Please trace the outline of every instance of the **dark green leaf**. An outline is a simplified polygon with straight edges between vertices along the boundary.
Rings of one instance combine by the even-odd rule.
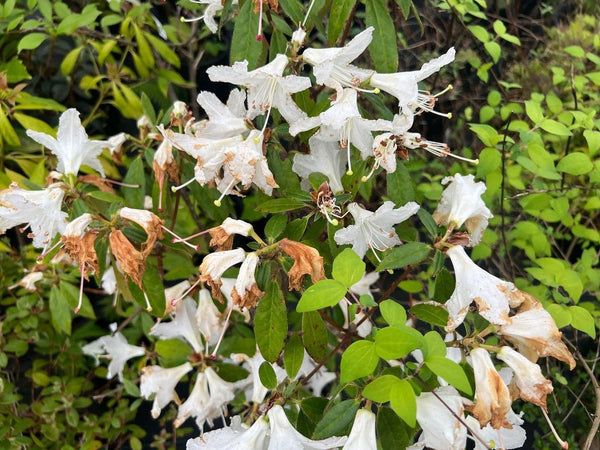
[[[462,367],[458,364],[444,356],[431,356],[424,362],[433,373],[442,378],[450,384],[468,395],[472,395],[472,389],[467,377]]]
[[[127,187],[123,187],[122,191],[126,202],[129,207],[134,208],[143,209],[144,204],[145,190],[144,165],[142,160],[139,156],[131,162],[123,182],[129,184],[138,185],[141,187],[135,187],[131,188]]]
[[[265,361],[259,366],[259,377],[262,384],[266,389],[272,390],[277,387],[277,380],[275,372],[273,368],[269,362]]]
[[[267,51],[266,40],[256,40],[257,30],[258,16],[254,11],[254,1],[246,1],[240,9],[239,13],[235,22],[230,51],[230,63],[232,64],[237,61],[248,60],[248,70],[252,70],[264,64],[267,56]]]
[[[408,436],[404,423],[399,418],[397,414],[387,407],[380,407],[378,410],[376,428],[377,426],[377,434],[381,444],[382,450],[394,450],[407,448],[409,443]]]
[[[440,307],[432,305],[418,304],[411,307],[410,312],[412,314],[420,320],[429,323],[433,325],[442,326],[446,326],[448,319],[448,312],[440,306]]]
[[[351,13],[357,2],[357,0],[338,0],[332,2],[329,17],[327,39],[329,45],[333,46],[340,35],[350,17]]]
[[[335,405],[330,409],[327,412],[318,423],[312,437],[317,440],[323,439],[337,435],[343,435],[350,424],[353,420],[360,405],[357,401],[350,399],[341,402]]]
[[[374,63],[375,69],[379,72],[396,72],[398,69],[398,50],[396,36],[396,30],[391,16],[386,6],[385,0],[365,0],[366,8],[366,26],[374,26],[373,39],[369,47],[369,52]]]
[[[273,241],[277,239],[281,234],[285,228],[287,221],[287,216],[284,214],[277,214],[279,215],[274,215],[269,219],[265,225],[264,232],[266,237]]]
[[[269,200],[257,206],[256,210],[267,213],[277,213],[291,211],[299,209],[307,206],[306,203],[299,200],[288,198],[281,198]]]
[[[294,379],[303,362],[304,356],[304,347],[301,338],[294,333],[288,340],[284,353],[284,366],[287,374],[290,379]]]
[[[455,281],[453,276],[446,268],[442,268],[438,274],[435,280],[434,290],[433,295],[433,300],[440,303],[445,303],[450,297],[455,287]]]
[[[285,338],[287,334],[287,314],[286,307],[281,290],[273,280],[268,285],[264,296],[257,305],[255,316],[255,333],[257,345],[266,361],[273,362],[277,359],[284,345]]]
[[[424,209],[420,208],[417,213],[417,214],[421,220],[430,236],[434,238],[438,236],[438,227],[435,221],[430,213]]]
[[[315,311],[303,313],[302,318],[302,338],[304,346],[311,357],[317,361],[321,361],[327,356],[327,330],[324,322],[319,313]]]
[[[65,333],[69,335],[71,334],[71,310],[66,299],[63,299],[57,286],[53,286],[50,293],[49,308],[52,320],[52,324],[59,333]]]

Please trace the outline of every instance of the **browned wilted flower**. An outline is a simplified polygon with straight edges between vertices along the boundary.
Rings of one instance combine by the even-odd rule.
[[[133,245],[120,230],[115,230],[110,233],[109,237],[110,247],[113,254],[119,264],[120,270],[139,286],[142,287],[142,277],[145,270],[145,256],[133,246]]]
[[[93,217],[88,213],[85,213],[72,221],[68,224],[61,239],[64,244],[64,248],[66,252],[72,259],[76,261],[81,270],[83,276],[87,281],[89,273],[94,274],[99,272],[98,260],[94,245],[97,235],[97,231],[85,231],[91,222]]]
[[[143,254],[144,258],[151,252],[157,240],[162,239],[163,235],[163,221],[157,216],[151,212],[146,210],[135,209],[124,207],[119,210],[119,215],[123,218],[134,222],[141,226],[145,231],[147,235],[147,240],[142,245],[141,253]]]
[[[303,277],[309,274],[313,283],[325,278],[323,263],[323,259],[315,248],[293,241],[284,238],[279,244],[281,250],[295,260],[294,264],[288,273],[289,279],[289,289],[301,290]]]

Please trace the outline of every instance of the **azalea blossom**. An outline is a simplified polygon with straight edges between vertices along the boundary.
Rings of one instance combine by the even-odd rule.
[[[474,175],[468,175],[464,176],[457,174],[457,175],[445,177],[442,181],[443,186],[450,183],[444,190],[440,201],[433,215],[434,219],[438,225],[443,224],[453,228],[459,228],[464,223],[469,233],[471,244],[472,246],[477,245],[480,241],[484,231],[487,227],[489,219],[494,217],[481,198],[486,189],[485,183],[481,182],[474,183]]]
[[[179,402],[175,389],[181,378],[192,369],[191,363],[187,362],[185,364],[170,368],[164,368],[156,365],[152,366],[145,366],[142,370],[140,385],[140,393],[145,399],[149,399],[152,394],[156,394],[153,403],[151,413],[153,418],[158,418],[162,409],[173,400]]]
[[[35,283],[43,279],[43,272],[38,271],[34,271],[27,274],[16,284],[7,288],[10,290],[15,288],[18,286],[24,287],[28,292],[33,292],[37,290]]]
[[[517,313],[504,325],[500,327],[499,334],[518,347],[519,352],[531,361],[535,362],[538,357],[551,356],[568,364],[571,370],[577,365],[572,355],[562,341],[562,334],[558,329],[552,317],[535,298],[521,291],[524,299],[523,304]]]
[[[306,190],[310,189],[309,175],[313,173],[321,173],[327,176],[332,192],[342,192],[344,188],[341,180],[344,173],[346,160],[343,152],[340,152],[338,143],[334,141],[329,141],[323,140],[316,132],[309,140],[310,154],[295,154],[293,159],[292,170],[302,178],[301,187]]]
[[[316,450],[323,449],[335,449],[345,444],[347,437],[341,437],[335,436],[321,440],[312,440],[299,433],[292,425],[287,418],[283,409],[280,405],[276,405],[268,411],[267,416],[269,420],[270,434],[270,438],[268,450],[279,450],[283,449],[290,450],[307,450],[312,449]]]
[[[246,97],[246,93],[240,89],[235,89],[230,92],[229,98],[225,106],[214,93],[207,91],[200,92],[197,97],[197,101],[207,113],[209,119],[198,122],[192,126],[194,136],[199,137],[216,140],[229,138],[241,135],[249,130],[248,124],[245,118],[246,114],[246,110],[244,104]]]
[[[466,253],[463,247],[456,245],[446,251],[452,262],[455,272],[456,283],[455,288],[450,298],[444,305],[449,314],[446,331],[451,332],[462,323],[468,311],[470,304],[475,300],[480,315],[494,325],[503,325],[510,322],[509,315],[510,307],[517,307],[523,300],[523,293],[515,287],[513,283],[502,280],[490,274],[475,264]]]
[[[13,182],[8,189],[0,191],[0,233],[4,234],[6,230],[21,224],[27,224],[31,231],[27,236],[33,238],[34,247],[45,248],[58,233],[63,234],[67,225],[67,213],[61,211],[62,202],[65,192],[60,188],[54,185],[42,190],[30,191],[19,188],[17,184]]]
[[[546,409],[546,396],[553,391],[552,382],[543,376],[539,365],[530,361],[524,356],[509,347],[503,346],[497,354],[498,359],[503,361],[514,371],[514,381],[511,386],[515,388],[517,393],[520,398]]]
[[[500,377],[493,364],[488,351],[482,348],[475,348],[471,350],[471,358],[475,380],[475,394],[476,402],[472,410],[473,415],[477,418],[482,428],[489,423],[496,429],[502,427],[509,427],[510,425],[506,420],[506,414],[510,411],[511,403],[510,393],[507,387]]]
[[[518,449],[522,448],[526,440],[526,430],[520,426],[524,423],[520,416],[514,413],[511,409],[506,416],[506,422],[510,425],[496,429],[489,425],[481,428],[479,422],[472,416],[467,416],[465,422],[478,438],[473,440],[474,444],[474,450],[484,450],[500,448],[507,449]],[[480,439],[487,443],[485,447],[479,439]]]
[[[126,142],[129,137],[126,133],[122,132],[115,135],[109,137],[105,142],[104,148],[108,148],[111,155],[112,156],[121,152],[123,144]]]
[[[370,79],[370,84],[374,87],[378,88],[392,95],[398,99],[401,113],[407,115],[411,115],[420,111],[428,111],[432,112],[436,97],[426,92],[418,90],[418,83],[433,74],[437,72],[444,66],[454,61],[456,50],[452,47],[445,54],[426,63],[422,66],[420,70],[414,71],[382,74],[378,73],[373,74]]]
[[[313,71],[317,84],[324,85],[336,90],[339,98],[341,96],[343,87],[353,88],[357,88],[374,74],[373,70],[362,69],[350,64],[354,60],[364,52],[372,40],[373,27],[369,27],[358,34],[343,47],[318,49],[314,48],[309,48],[304,51],[302,55],[303,60],[313,66]]]
[[[204,22],[208,28],[212,33],[216,33],[218,29],[218,25],[215,20],[214,16],[220,11],[222,10],[224,6],[221,0],[189,0],[193,3],[204,5],[208,5],[204,12],[203,16],[196,17],[189,19],[182,18],[181,20],[185,22],[194,22],[200,20],[204,20]],[[238,0],[232,0],[231,4],[237,6]]]
[[[59,118],[59,125],[56,139],[48,134],[31,130],[27,130],[27,135],[32,139],[49,149],[58,159],[57,171],[64,174],[78,174],[81,165],[87,165],[96,170],[104,177],[104,171],[98,157],[104,148],[110,148],[111,145],[105,141],[93,141],[88,139],[88,136],[79,118],[79,113],[76,109],[72,108],[65,111]]]
[[[258,301],[264,294],[258,287],[255,277],[255,271],[259,262],[259,258],[255,251],[247,254],[240,268],[236,283],[232,293],[234,304],[247,308],[251,308],[255,306]]]
[[[394,209],[394,203],[390,201],[385,201],[374,213],[361,207],[356,203],[349,203],[348,210],[352,215],[356,223],[339,230],[335,233],[334,238],[338,245],[352,244],[352,248],[361,258],[364,257],[368,249],[372,249],[378,261],[379,257],[375,251],[384,251],[401,243],[393,227],[397,224],[406,220],[411,216],[417,213],[419,206],[416,202],[410,202],[399,208]]]
[[[197,306],[195,301],[191,297],[187,297],[177,303],[174,310],[171,314],[172,320],[168,322],[160,322],[154,325],[150,331],[150,335],[158,336],[161,339],[166,339],[177,338],[182,339],[190,344],[196,353],[202,352],[203,347],[201,342],[200,335],[196,322],[195,317]]]
[[[347,441],[342,450],[377,450],[376,429],[376,425],[375,414],[366,408],[361,408],[356,414],[352,428]]]
[[[200,280],[209,284],[215,296],[219,295],[219,289],[221,284],[220,279],[223,273],[229,268],[236,264],[240,263],[244,260],[246,255],[244,250],[241,247],[236,249],[212,253],[205,256],[199,268],[200,274]]]
[[[207,347],[216,344],[219,336],[224,327],[227,327],[228,323],[224,321],[224,318],[214,303],[210,293],[207,289],[200,289],[199,296],[198,307],[195,314],[195,321],[198,329],[204,338]]]
[[[231,425],[217,430],[210,431],[197,438],[188,440],[186,446],[187,450],[263,450],[267,444],[267,437],[269,430],[269,424],[264,416],[259,417],[250,428],[242,424],[239,416],[234,416],[231,421]]]
[[[257,347],[256,353],[251,357],[243,353],[230,355],[231,359],[236,362],[242,362],[244,367],[249,371],[248,377],[235,383],[236,388],[243,389],[246,395],[246,400],[258,404],[262,403],[269,390],[264,386],[260,380],[259,371],[260,367],[265,360]],[[286,371],[275,363],[271,365],[276,375],[277,383],[281,383],[286,377]]]
[[[291,98],[291,94],[305,90],[311,87],[310,78],[291,75],[283,76],[283,72],[288,64],[288,58],[282,54],[278,54],[271,62],[252,71],[248,71],[248,61],[236,62],[232,67],[224,66],[212,66],[206,71],[211,81],[219,81],[246,86],[248,90],[248,116],[250,120],[262,114],[267,114],[266,123],[272,107],[277,108],[285,120],[291,124],[298,120],[305,118],[306,114],[299,108]]]
[[[82,347],[83,353],[92,356],[96,361],[97,365],[99,362],[98,357],[109,358],[110,362],[108,366],[107,379],[111,379],[117,373],[120,382],[123,382],[123,372],[125,364],[129,359],[139,356],[145,355],[145,349],[142,347],[130,345],[125,337],[117,330],[113,335],[107,335],[99,338]],[[111,327],[115,332],[116,324],[112,324]]]

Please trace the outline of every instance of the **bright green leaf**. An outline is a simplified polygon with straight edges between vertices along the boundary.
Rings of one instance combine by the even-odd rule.
[[[458,364],[451,360],[441,356],[431,356],[424,362],[433,373],[442,378],[454,387],[468,395],[472,395],[472,388],[462,367]]]
[[[321,280],[307,289],[303,294],[295,309],[299,312],[303,312],[312,311],[332,306],[338,303],[346,295],[347,291],[346,287],[338,281],[328,279],[324,280]]]
[[[332,274],[333,278],[342,284],[347,288],[349,288],[360,280],[364,274],[366,268],[366,264],[362,260],[352,249],[348,248],[342,251],[335,259],[333,263]]]
[[[340,380],[342,384],[364,376],[371,374],[375,369],[379,360],[375,348],[375,343],[364,340],[355,342],[348,347],[343,353],[341,361],[341,371]]]
[[[416,424],[416,396],[409,382],[405,380],[398,380],[392,388],[390,396],[390,403],[393,409],[399,417],[403,419],[410,427],[414,428]]]

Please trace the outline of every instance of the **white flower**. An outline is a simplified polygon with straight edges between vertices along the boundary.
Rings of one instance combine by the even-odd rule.
[[[514,381],[513,386],[515,386],[521,399],[533,403],[546,409],[546,396],[553,391],[552,382],[544,377],[541,372],[540,366],[530,361],[524,356],[509,347],[505,346],[497,353],[497,358],[503,361],[514,371]]]
[[[172,400],[178,399],[175,388],[181,378],[192,369],[191,363],[187,362],[181,365],[171,368],[163,368],[160,366],[147,366],[142,369],[140,388],[141,395],[147,400],[152,394],[156,394],[153,403],[151,413],[153,418],[158,418],[162,409]]]
[[[188,19],[182,19],[186,22],[191,22],[203,19],[206,25],[212,33],[216,33],[218,29],[218,25],[215,20],[214,16],[223,9],[224,3],[220,0],[192,0],[192,3],[203,4],[208,5],[204,12],[202,16],[196,18]],[[238,0],[233,0],[231,4],[236,5]]]
[[[85,213],[68,223],[63,234],[63,237],[71,237],[78,238],[82,237],[88,227],[93,219],[92,215],[88,213]]]
[[[357,334],[363,338],[367,336],[371,333],[372,329],[372,324],[370,319],[363,320],[366,315],[362,312],[357,312],[354,318],[352,323],[356,325],[356,324],[360,323],[356,330]],[[344,297],[338,304],[341,310],[344,317],[344,323],[343,327],[348,329],[349,323],[349,305],[346,299]]]
[[[551,356],[568,364],[571,370],[576,366],[575,360],[561,339],[562,335],[551,316],[536,299],[528,294],[521,292],[525,299],[517,314],[511,317],[508,323],[500,327],[499,333],[506,339],[517,346],[520,352],[530,360],[535,362],[538,357]]]
[[[236,362],[243,362],[243,366],[249,371],[248,377],[235,383],[236,387],[244,390],[247,400],[259,404],[261,404],[269,390],[260,382],[259,369],[265,359],[257,348],[255,355],[251,357],[243,353],[230,355],[231,359]],[[286,377],[286,371],[276,364],[271,364],[276,374],[277,383],[281,383]]]
[[[223,321],[223,317],[214,303],[212,299],[209,291],[205,289],[200,289],[198,307],[195,315],[195,319],[198,329],[204,338],[207,346],[214,345],[217,341],[220,333],[223,327],[229,325]]]
[[[240,268],[240,269],[232,295],[235,304],[248,308],[255,306],[264,293],[258,288],[255,277],[255,272],[257,265],[259,262],[259,258],[256,252],[250,252],[246,257]]]
[[[312,376],[306,385],[309,390],[317,397],[322,397],[323,390],[326,386],[337,378],[336,373],[328,371],[325,366],[321,366],[319,370]],[[313,360],[305,350],[303,361],[299,370],[294,379],[297,380],[307,376],[319,365]]]
[[[505,428],[495,429],[490,425],[481,428],[478,421],[473,416],[467,416],[465,421],[470,428],[475,432],[475,434],[485,442],[487,446],[485,446],[477,439],[472,439],[475,445],[474,450],[486,450],[490,448],[517,449],[522,448],[526,439],[526,431],[521,427],[523,420],[511,410],[506,414],[506,420],[512,428]]]
[[[123,145],[128,139],[128,134],[122,132],[108,138],[103,148],[108,148],[111,155],[120,153]]]
[[[345,162],[344,153],[339,151],[339,145],[334,141],[325,141],[319,138],[318,134],[314,134],[309,140],[309,146],[312,152],[308,155],[302,154],[295,154],[293,161],[292,170],[303,179],[301,185],[303,189],[310,189],[310,183],[308,179],[310,174],[318,172],[326,175],[329,181],[329,186],[333,192],[342,192],[344,189],[341,179],[345,171]]]
[[[477,418],[482,428],[489,423],[496,429],[502,427],[509,427],[510,425],[506,420],[506,416],[511,407],[511,398],[508,388],[503,381],[494,366],[488,351],[482,348],[473,348],[470,353],[475,381],[475,394],[476,402],[472,410],[473,415]]]
[[[283,449],[290,450],[308,450],[331,449],[340,447],[346,442],[347,438],[334,436],[323,440],[312,440],[304,436],[293,427],[287,418],[283,409],[280,405],[276,405],[268,411],[267,415],[269,420],[270,434],[270,440],[268,450],[279,450]]]
[[[200,437],[188,440],[186,448],[189,450],[262,450],[265,448],[267,436],[269,429],[268,422],[264,416],[259,417],[253,425],[249,428],[242,424],[239,416],[234,416],[230,426],[205,433]]]
[[[176,303],[175,311],[171,313],[172,319],[170,322],[161,322],[154,325],[150,331],[150,335],[157,336],[161,339],[165,339],[178,338],[188,342],[197,353],[202,352],[203,347],[201,341],[199,331],[195,319],[195,315],[197,307],[196,303],[191,297],[187,297]]]
[[[335,233],[334,238],[338,245],[352,244],[352,248],[361,258],[364,257],[368,249],[382,251],[400,244],[401,242],[396,233],[393,226],[407,219],[418,212],[419,206],[416,202],[410,202],[400,208],[394,209],[394,202],[387,201],[374,212],[372,212],[361,207],[356,203],[349,203],[348,210],[352,215],[356,223],[339,230]],[[379,260],[378,254],[374,252],[374,253]]]
[[[370,83],[373,87],[379,88],[395,97],[399,100],[399,106],[402,113],[406,115],[411,115],[419,110],[432,111],[432,102],[435,102],[435,97],[428,93],[422,93],[418,88],[418,83],[438,71],[444,66],[454,61],[455,55],[455,51],[452,46],[445,54],[426,63],[417,71],[382,74],[376,73],[371,76]]]
[[[145,355],[145,349],[142,347],[130,345],[126,339],[121,333],[117,331],[112,335],[103,336],[88,344],[82,347],[82,352],[95,358],[98,365],[98,357],[107,358],[111,360],[108,366],[107,379],[111,379],[116,374],[118,374],[119,381],[123,382],[123,371],[125,363],[132,358]]]
[[[296,50],[302,47],[306,38],[306,31],[301,27],[303,26],[300,26],[292,33],[291,42],[293,46]]]
[[[422,429],[422,432],[419,438],[418,443],[435,450],[460,450],[464,449],[466,444],[467,430],[466,428],[457,417],[462,419],[464,410],[462,399],[456,390],[451,386],[444,386],[435,389],[435,393],[444,401],[445,405],[431,392],[423,392],[416,398],[417,406],[417,420]]]
[[[90,141],[86,132],[79,118],[79,112],[75,109],[71,108],[64,112],[59,119],[59,125],[56,139],[45,133],[29,130],[26,132],[29,137],[39,143],[51,150],[51,152],[57,156],[58,162],[57,171],[64,174],[78,174],[81,165],[87,165],[96,170],[104,177],[104,171],[98,157],[103,148],[111,147],[106,141]]]
[[[360,280],[350,287],[349,290],[358,296],[367,295],[373,298],[371,291],[374,290],[370,286],[375,283],[379,280],[380,276],[379,272],[374,271],[372,272],[366,273],[362,276]]]
[[[245,251],[240,248],[236,248],[238,249],[215,252],[205,256],[199,268],[201,281],[209,283],[213,291],[213,295],[217,295],[221,284],[220,279],[223,273],[232,266],[241,262],[245,259]]]
[[[522,301],[521,292],[511,283],[500,279],[490,274],[475,264],[466,253],[463,247],[457,245],[449,249],[446,254],[451,258],[455,273],[456,282],[455,289],[450,298],[444,305],[449,314],[448,323],[445,330],[451,332],[462,323],[468,311],[470,305],[473,301],[477,303],[479,314],[491,323],[497,325],[503,325],[510,321],[508,315],[511,307],[517,307]]]
[[[234,89],[230,93],[227,105],[223,104],[213,92],[203,91],[196,97],[198,102],[206,112],[209,118],[194,125],[193,130],[195,136],[215,140],[236,137],[248,131],[248,125],[245,119],[246,111],[244,105],[246,94],[242,90]]]
[[[117,286],[115,274],[114,270],[112,266],[109,266],[105,271],[101,279],[101,285],[103,290],[108,294],[113,294],[117,291]]]
[[[24,287],[28,292],[33,292],[37,290],[35,283],[43,279],[43,272],[38,271],[36,272],[31,272],[24,276],[17,284],[13,285],[8,288],[10,290],[15,288],[18,286]]]
[[[374,171],[380,166],[384,168],[389,173],[395,172],[397,165],[396,155],[397,145],[395,136],[390,133],[384,133],[375,137],[372,144],[372,150],[375,160]]]
[[[36,191],[30,191],[19,188],[16,183],[11,183],[10,187],[0,192],[0,233],[4,234],[7,229],[26,223],[31,230],[28,236],[33,238],[33,245],[38,248],[43,248],[47,246],[57,233],[64,233],[66,228],[68,215],[61,210],[64,191],[60,188],[51,186],[45,189]]]
[[[356,414],[355,419],[350,433],[348,439],[343,448],[343,450],[377,450],[376,432],[375,428],[376,424],[375,419],[375,414],[368,409],[362,408]]]
[[[172,115],[176,118],[180,119],[185,117],[188,113],[188,108],[187,104],[181,101],[175,101],[173,104],[172,111]]]
[[[482,235],[488,224],[488,219],[494,217],[481,198],[486,189],[485,183],[481,182],[474,183],[474,175],[463,176],[458,174],[446,177],[442,181],[443,185],[450,183],[443,191],[441,200],[432,216],[438,225],[443,224],[455,228],[459,228],[464,223],[469,233],[471,245],[477,245],[481,239]]]
[[[285,120],[291,124],[296,121],[305,118],[306,114],[299,108],[291,98],[291,94],[311,88],[310,78],[291,75],[283,77],[283,72],[289,62],[284,54],[278,54],[269,64],[248,72],[248,61],[236,62],[232,67],[222,66],[212,66],[206,71],[212,81],[231,82],[229,83],[246,86],[248,90],[248,117],[252,119],[262,114],[269,113],[272,107],[277,108]]]
[[[341,96],[342,88],[345,87],[357,88],[375,72],[371,70],[361,69],[349,63],[363,53],[370,43],[372,39],[373,27],[369,27],[357,35],[343,47],[339,48],[328,48],[318,49],[310,48],[305,50],[302,55],[303,60],[313,66],[313,71],[317,84],[321,85],[325,85],[336,90],[338,96]]]
[[[248,236],[251,231],[253,230],[253,226],[249,223],[242,220],[237,219],[233,219],[228,216],[222,223],[219,227],[229,235],[236,234],[243,236]]]

